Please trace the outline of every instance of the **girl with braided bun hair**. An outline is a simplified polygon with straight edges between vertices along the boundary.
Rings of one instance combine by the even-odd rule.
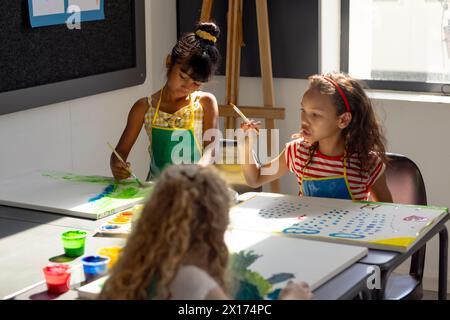
[[[216,46],[220,31],[218,26],[211,22],[198,24],[194,32],[182,35],[166,59],[167,75],[167,80],[163,88],[149,97],[145,97],[137,101],[130,110],[126,126],[116,147],[116,151],[126,160],[143,126],[149,138],[149,144],[150,162],[147,180],[157,178],[164,168],[170,164],[195,163],[206,165],[212,162],[214,148],[205,149],[210,142],[203,140],[204,133],[210,129],[218,129],[218,104],[214,95],[200,90],[202,85],[210,80],[217,70],[220,60],[220,54]],[[110,159],[111,170],[115,179],[127,179],[130,175],[130,163],[123,164],[113,152]]]
[[[173,299],[178,300],[229,299],[228,288],[232,286],[227,275],[229,255],[224,238],[229,221],[229,209],[231,201],[226,183],[212,166],[204,167],[196,165],[172,165],[165,169],[160,176],[151,196],[141,214],[118,261],[113,267],[99,297],[101,299],[140,300],[149,299]],[[280,293],[280,299],[311,299],[312,297],[307,284],[290,282]]]

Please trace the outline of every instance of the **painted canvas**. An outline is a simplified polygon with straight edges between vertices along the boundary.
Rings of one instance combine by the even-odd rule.
[[[281,290],[289,280],[297,282],[303,281],[307,282],[312,290],[314,290],[368,254],[367,248],[287,237],[236,230],[228,230],[226,236],[226,242],[231,253],[230,264],[234,296],[236,299],[243,300],[277,299]]]
[[[231,228],[284,234],[290,236],[367,246],[371,248],[403,252],[407,250],[422,237],[425,232],[448,214],[447,208],[380,203],[363,202],[333,199],[291,196],[278,194],[261,193],[252,195],[253,197],[232,209],[230,214]]]
[[[304,281],[309,284],[312,291],[316,289],[367,255],[367,248],[284,237],[267,234],[233,230],[227,230],[225,239],[230,252],[229,267],[229,273],[231,281],[231,295],[238,300],[277,300],[281,290],[290,279],[296,282]],[[105,277],[78,289],[80,298],[94,299],[98,296],[107,277]]]
[[[115,181],[112,177],[92,176],[83,176],[70,173],[54,172],[34,172],[6,180],[0,181],[0,204],[10,206],[53,212],[65,215],[96,219],[117,213],[144,201],[151,194],[152,186],[144,188],[139,187],[136,181],[132,180]]]

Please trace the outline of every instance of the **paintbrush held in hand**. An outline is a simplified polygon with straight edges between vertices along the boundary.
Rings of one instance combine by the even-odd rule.
[[[140,187],[147,187],[147,185],[146,185],[139,180],[137,176],[133,173],[131,169],[128,165],[119,154],[112,145],[108,142],[107,143],[108,145],[116,156],[123,164],[125,167],[125,168],[136,181]]]

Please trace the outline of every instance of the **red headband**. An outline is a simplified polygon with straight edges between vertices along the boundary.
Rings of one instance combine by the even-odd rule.
[[[350,105],[346,96],[344,92],[336,81],[328,77],[324,76],[322,77],[334,85],[342,98],[346,107],[347,111],[347,112],[351,113]]]

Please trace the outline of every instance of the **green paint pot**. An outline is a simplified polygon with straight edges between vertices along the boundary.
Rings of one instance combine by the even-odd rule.
[[[63,245],[66,256],[71,257],[78,257],[83,255],[85,250],[85,241],[87,233],[83,231],[74,230],[68,231],[63,233],[61,237],[62,237]]]

